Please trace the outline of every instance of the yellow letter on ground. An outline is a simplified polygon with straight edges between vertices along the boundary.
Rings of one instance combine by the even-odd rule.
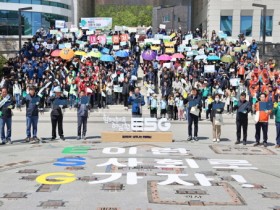
[[[70,183],[76,180],[75,174],[69,173],[57,172],[59,173],[49,173],[38,176],[36,179],[37,182],[43,184],[48,184],[52,185],[65,184]],[[51,176],[60,176],[62,177],[52,178],[56,181],[49,181],[46,179],[50,177]]]

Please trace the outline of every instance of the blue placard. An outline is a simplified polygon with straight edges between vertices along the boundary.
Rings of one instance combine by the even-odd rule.
[[[225,104],[226,103],[213,103],[213,110],[222,109],[224,108]]]
[[[259,107],[260,111],[265,111],[274,109],[273,108],[273,102],[260,102],[260,106]]]
[[[85,96],[83,96],[82,98],[81,96],[80,102],[81,100],[81,104],[88,104],[89,102],[89,97]]]
[[[33,99],[32,97],[31,103],[34,104],[39,103],[40,102],[40,98],[38,97],[34,97]]]
[[[188,106],[191,107],[193,107],[198,105],[198,101],[196,100],[192,100],[191,102],[190,100]]]
[[[63,99],[55,99],[53,103],[53,105],[60,106],[60,105],[64,106],[67,105],[67,100]]]

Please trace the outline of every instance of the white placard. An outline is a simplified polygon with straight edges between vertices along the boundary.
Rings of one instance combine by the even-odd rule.
[[[60,31],[63,33],[68,33],[69,29],[67,28],[62,28]]]
[[[86,31],[86,35],[90,35],[94,34],[94,31],[92,30],[88,30],[90,31]]]
[[[234,79],[230,79],[230,85],[234,87],[239,86],[240,82],[240,78],[232,78]]]
[[[118,50],[120,49],[120,46],[118,45],[113,45],[113,50],[117,51]]]
[[[79,31],[79,29],[77,28],[72,28],[71,27],[70,32],[75,32],[75,33]]]
[[[161,29],[166,29],[166,25],[164,24],[160,24],[159,27]]]
[[[159,40],[153,40],[152,44],[153,42],[153,45],[160,45],[161,43],[161,41]]]
[[[55,20],[55,28],[64,28],[65,26],[65,21],[63,20]]]
[[[171,63],[164,63],[162,67],[164,68],[165,67],[169,69],[173,66],[172,65]]]
[[[128,28],[128,32],[131,33],[136,33],[137,32],[137,28]]]
[[[114,30],[117,31],[122,31],[123,27],[122,29],[122,26],[118,26],[116,24]]]
[[[215,65],[204,65],[204,73],[214,73],[215,71]]]
[[[58,33],[58,30],[50,30],[50,34],[53,34],[54,35]]]
[[[188,41],[192,39],[193,39],[193,35],[191,34],[189,34],[185,36],[185,40]]]

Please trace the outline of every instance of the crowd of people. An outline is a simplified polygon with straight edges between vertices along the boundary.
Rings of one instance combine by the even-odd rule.
[[[90,108],[106,108],[110,105],[123,104],[126,110],[131,104],[133,116],[142,116],[142,106],[149,106],[151,117],[166,117],[170,120],[188,120],[188,140],[198,141],[198,123],[204,112],[206,119],[211,119],[213,130],[213,142],[220,142],[221,128],[223,121],[222,113],[236,114],[237,134],[236,144],[241,143],[241,127],[243,131],[243,142],[245,146],[247,139],[248,114],[253,113],[256,119],[256,146],[260,145],[260,130],[263,130],[263,145],[267,146],[267,134],[269,117],[276,115],[277,137],[277,149],[280,145],[280,111],[280,88],[280,77],[274,59],[261,60],[258,55],[258,47],[256,41],[248,42],[242,34],[237,40],[229,39],[214,31],[210,35],[197,29],[193,32],[183,33],[180,28],[176,31],[172,30],[168,33],[165,29],[159,29],[155,35],[149,28],[146,35],[124,32],[110,32],[107,36],[114,36],[112,44],[100,42],[96,33],[96,42],[92,43],[85,29],[65,35],[58,29],[56,35],[41,29],[30,39],[25,43],[17,56],[8,60],[3,69],[3,77],[0,84],[1,92],[0,112],[1,116],[1,139],[3,144],[11,141],[11,121],[13,108],[21,110],[22,105],[26,105],[27,126],[26,141],[38,142],[37,131],[38,113],[47,108],[51,107],[52,133],[52,139],[56,138],[56,125],[61,139],[65,141],[62,124],[63,118],[62,110],[67,107],[72,108],[77,108],[78,116],[78,132],[77,139],[86,138],[86,132],[88,112]],[[138,80],[139,71],[143,71],[143,87],[140,91]],[[75,53],[66,60],[60,53],[68,54],[70,50]],[[59,49],[62,45],[71,43],[69,49]],[[80,103],[85,95],[88,99],[88,103]],[[152,39],[157,40],[156,44],[151,43],[144,39]],[[267,109],[263,109],[263,103],[270,104]],[[125,42],[121,40],[124,35],[129,38]],[[57,50],[64,51],[57,54],[53,54]],[[31,125],[33,129],[32,136],[30,131]],[[5,125],[8,129],[5,136]],[[146,92],[146,98],[141,92]],[[191,131],[194,124],[194,132]]]

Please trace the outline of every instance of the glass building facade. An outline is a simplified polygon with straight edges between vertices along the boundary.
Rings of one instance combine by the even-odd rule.
[[[220,23],[220,30],[222,31],[229,36],[232,36],[232,16],[221,16]]]
[[[68,17],[60,15],[46,13],[34,12],[24,11],[21,16],[22,22],[22,35],[34,35],[39,28],[44,27],[44,28],[48,28],[55,25],[55,20],[63,20],[68,21]],[[0,11],[0,35],[18,35],[18,11],[0,10]]]
[[[252,35],[252,31],[253,17],[251,16],[241,16],[240,21],[240,33],[245,34],[243,35],[251,37]]]
[[[53,1],[41,0],[0,0],[0,2],[11,3],[17,3],[28,4],[43,5],[57,7],[61,8],[70,9],[70,6],[69,5],[58,2]]]
[[[270,37],[272,36],[273,26],[273,16],[266,16],[266,36]],[[260,33],[261,36],[263,36],[263,18],[261,17]]]

